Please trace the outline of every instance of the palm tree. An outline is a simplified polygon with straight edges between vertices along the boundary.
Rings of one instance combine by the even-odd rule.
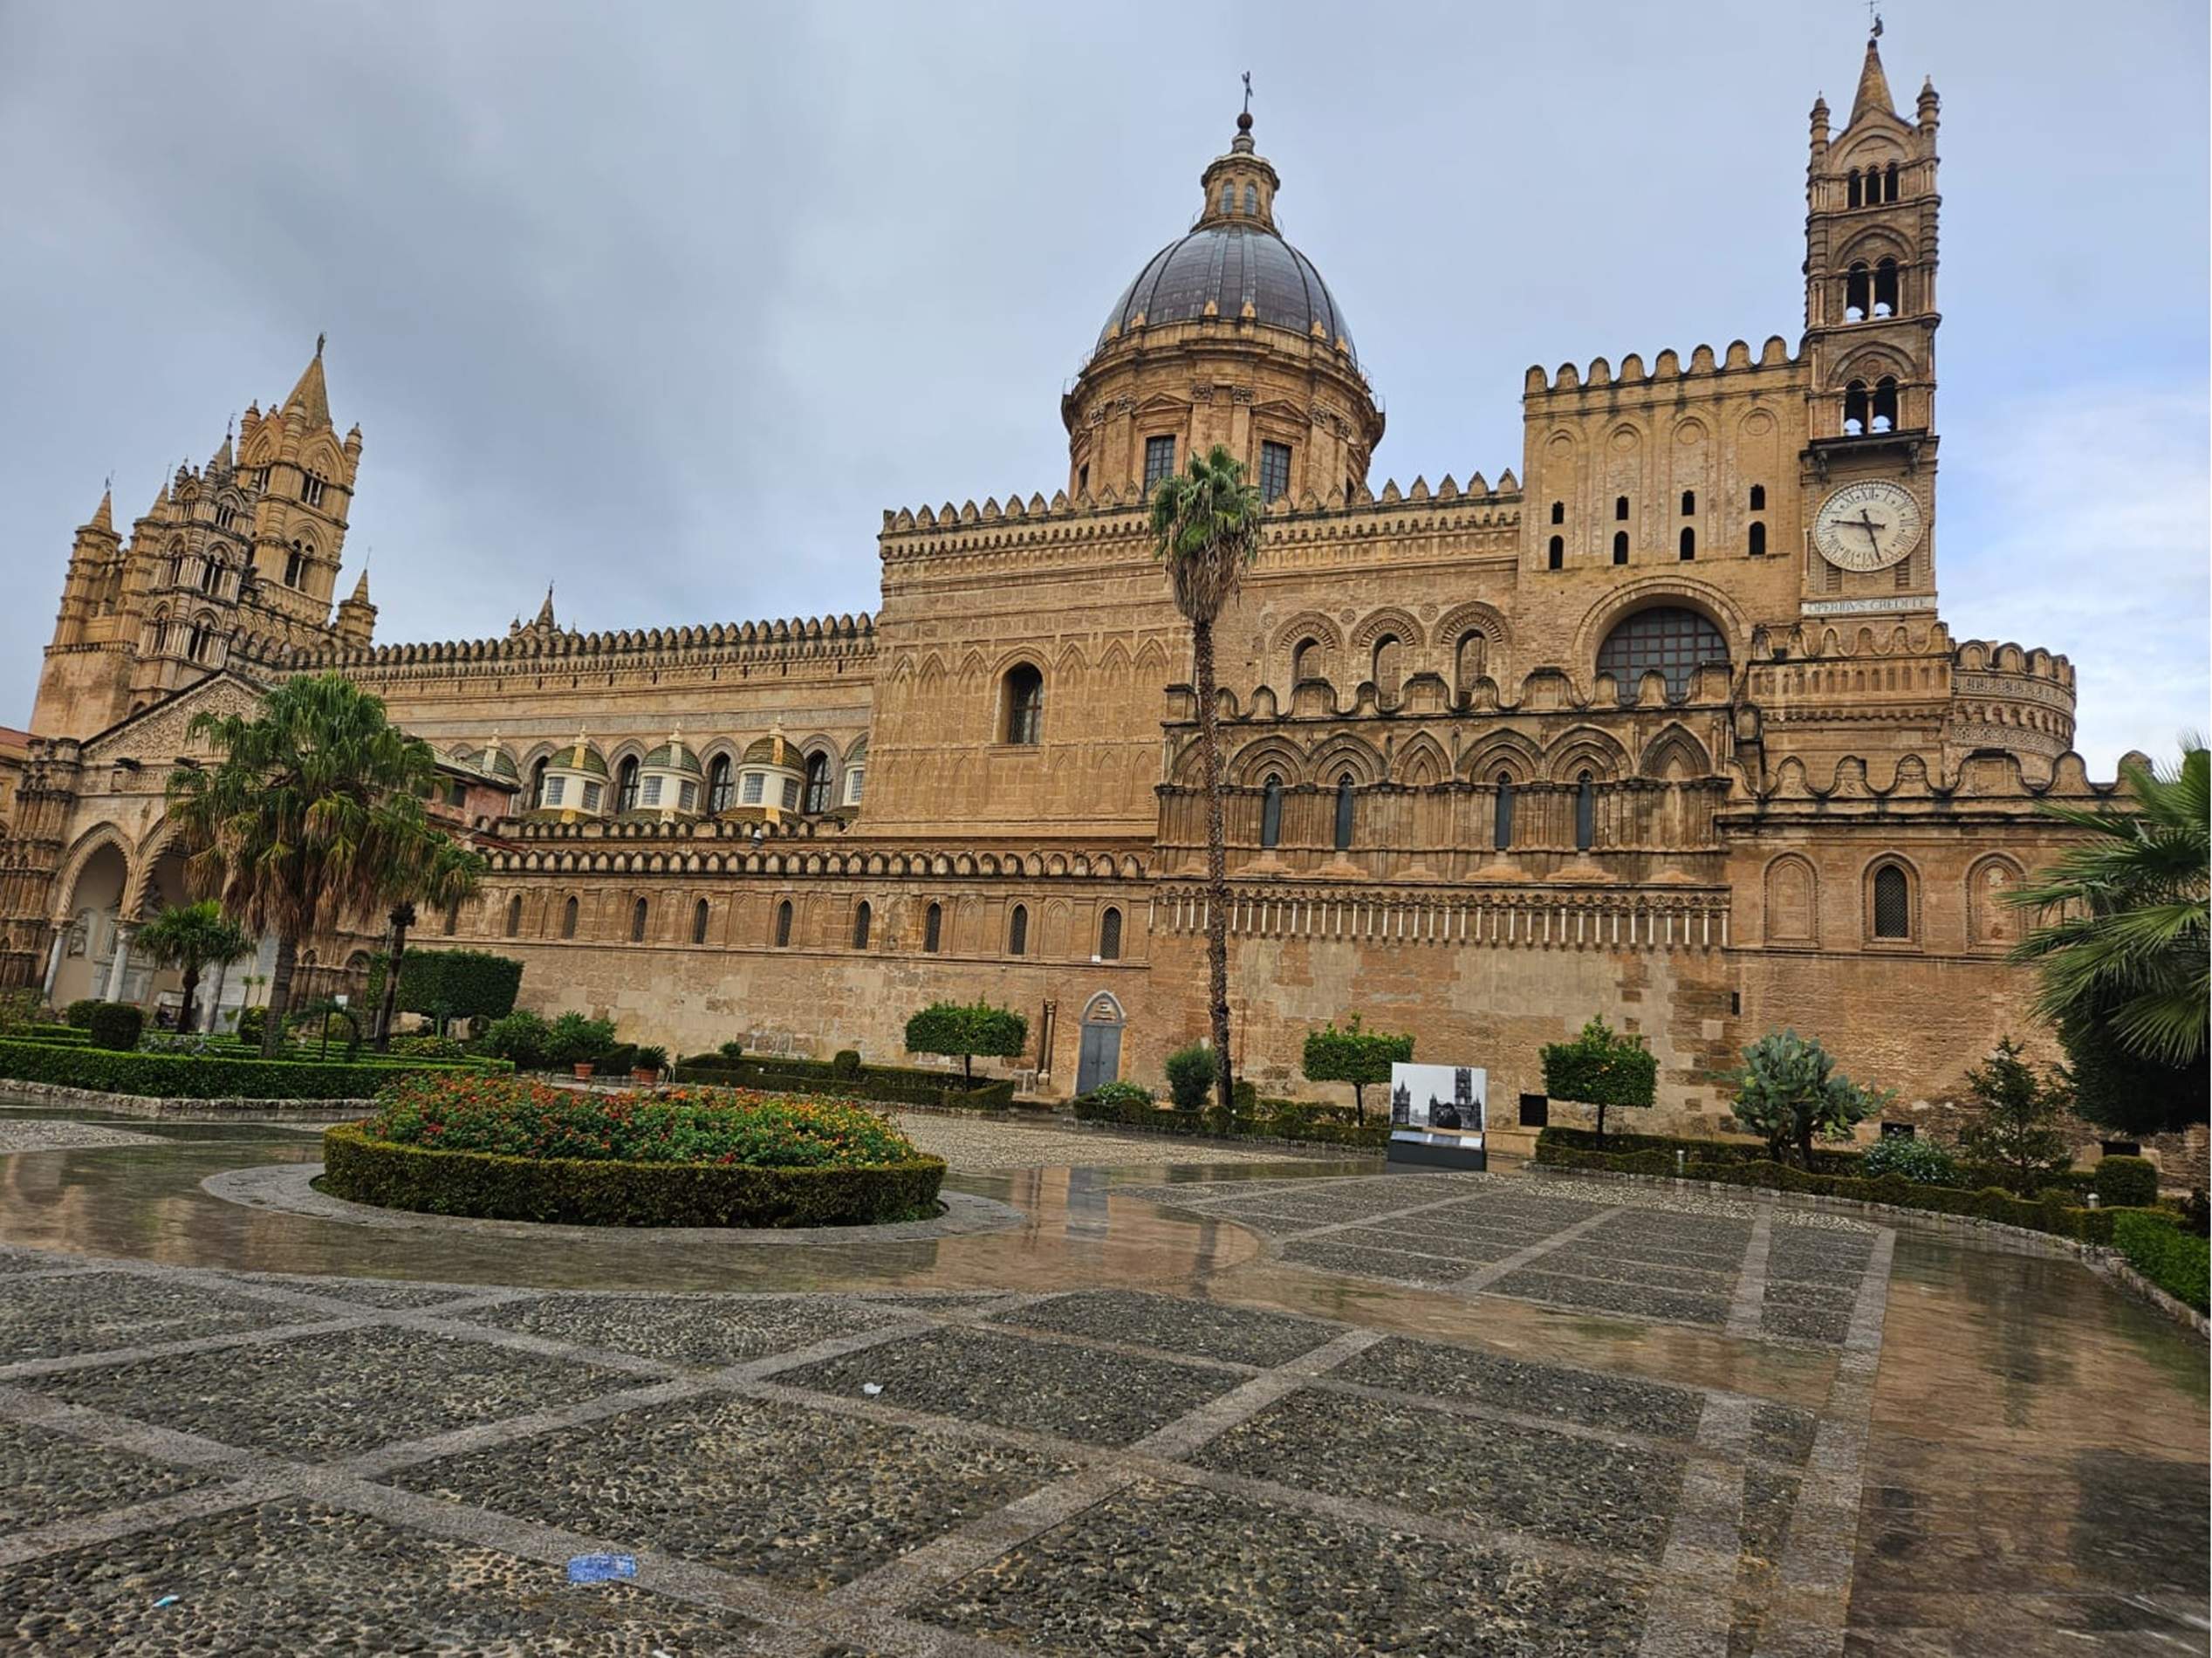
[[[1190,623],[1207,809],[1209,977],[1217,1100],[1225,1120],[1233,1111],[1226,931],[1229,903],[1213,626],[1236,589],[1243,568],[1257,557],[1262,512],[1259,490],[1245,480],[1243,466],[1226,447],[1216,444],[1204,456],[1192,456],[1187,472],[1162,478],[1151,500],[1150,525],[1158,555],[1167,565],[1178,608]]]
[[[196,891],[213,895],[232,921],[277,941],[263,1040],[264,1054],[273,1054],[281,1040],[298,951],[305,942],[371,915],[417,890],[450,841],[429,822],[423,804],[436,778],[430,747],[388,723],[382,702],[336,674],[291,679],[271,691],[256,716],[202,712],[187,728],[191,740],[205,739],[221,757],[206,766],[186,762],[171,773],[168,791],[171,816],[187,846],[187,881]]]
[[[411,880],[394,883],[407,894],[393,904],[387,916],[391,940],[375,1021],[374,1050],[387,1052],[407,932],[415,922],[417,901],[442,908],[457,904],[476,894],[483,868],[482,858],[441,836],[440,842]]]
[[[192,1030],[195,997],[202,969],[209,966],[226,966],[254,954],[257,942],[222,914],[221,906],[211,899],[167,908],[139,930],[134,944],[161,966],[182,969],[182,1004],[177,1028],[181,1035]]]
[[[2140,1059],[2175,1066],[2195,1063],[2206,1052],[2208,993],[2212,993],[2212,971],[2208,971],[2209,848],[2212,848],[2212,763],[2201,739],[2188,737],[2179,765],[2162,770],[2130,763],[2120,769],[2132,804],[2126,810],[2044,805],[2043,815],[2085,832],[2090,838],[2069,846],[2034,880],[2008,894],[2008,900],[2048,918],[2014,949],[2013,958],[2042,967],[2037,1012],[2064,1028],[2088,1020],[2106,1025],[2124,1050]]]

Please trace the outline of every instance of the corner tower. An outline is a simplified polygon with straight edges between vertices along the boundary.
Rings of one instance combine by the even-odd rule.
[[[1340,500],[1360,491],[1385,421],[1357,359],[1348,323],[1313,263],[1281,236],[1275,217],[1279,175],[1256,150],[1250,112],[1240,115],[1231,147],[1202,171],[1201,209],[1190,230],[1151,257],[1116,301],[1079,375],[1062,401],[1071,446],[1070,497],[1128,502],[1195,452],[1225,444],[1271,498]]]
[[[1804,480],[1810,529],[1805,580],[1807,608],[1931,610],[1935,608],[1935,334],[1939,207],[1936,144],[1940,101],[1931,84],[1923,85],[1911,123],[1896,113],[1875,38],[1869,39],[1848,120],[1832,140],[1825,99],[1812,107],[1807,187],[1805,355],[1808,400]]]

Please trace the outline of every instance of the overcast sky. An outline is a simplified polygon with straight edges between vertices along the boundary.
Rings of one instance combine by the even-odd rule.
[[[587,629],[864,610],[875,605],[881,509],[1055,489],[1067,469],[1057,400],[1127,277],[1196,210],[1196,174],[1231,136],[1239,71],[1254,72],[1258,144],[1283,174],[1279,223],[1329,278],[1389,412],[1373,481],[1519,469],[1525,367],[1799,332],[1805,114],[1816,92],[1848,110],[1866,20],[1848,0],[1532,5],[1013,6],[442,3],[174,5],[0,0],[0,723],[25,722],[71,541],[113,472],[119,521],[141,514],[180,459],[203,462],[247,401],[283,396],[325,330],[332,412],[366,444],[340,593],[367,554],[385,641],[495,635],[556,580],[561,618]],[[1928,72],[1943,94],[1939,580],[1952,631],[2062,649],[2079,669],[2079,744],[2099,776],[2130,745],[2161,753],[2208,704],[2208,18],[2202,0],[1899,0],[1882,44],[1904,109]]]

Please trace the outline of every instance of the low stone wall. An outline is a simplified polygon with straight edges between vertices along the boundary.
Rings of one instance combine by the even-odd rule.
[[[1983,1218],[1821,1195],[1784,1192],[1763,1187],[1592,1169],[1567,1169],[1531,1163],[1527,1172],[1548,1181],[1566,1183],[1590,1182],[1620,1182],[1779,1203],[1827,1212],[1905,1222],[1938,1230],[1978,1235],[1980,1240],[2013,1252],[2077,1258],[2093,1271],[2202,1337],[2212,1339],[2212,1321],[2140,1274],[2118,1250]]]
[[[246,1120],[333,1121],[365,1116],[375,1106],[373,1099],[284,1099],[161,1097],[127,1094],[30,1081],[0,1080],[0,1095],[40,1104],[90,1109],[133,1117]]]

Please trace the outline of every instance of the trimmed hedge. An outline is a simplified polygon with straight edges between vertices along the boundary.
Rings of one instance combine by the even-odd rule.
[[[2158,1168],[2147,1159],[2137,1156],[2110,1155],[2102,1159],[2089,1173],[2102,1203],[2124,1207],[2155,1207],[2158,1192]]]
[[[470,1068],[430,1061],[359,1060],[350,1063],[136,1052],[114,1051],[0,1038],[0,1080],[36,1083],[149,1097],[346,1100],[371,1097],[397,1075],[416,1071],[452,1071]]]
[[[324,1190],[349,1201],[416,1212],[586,1225],[779,1228],[880,1223],[926,1216],[933,1212],[946,1165],[929,1156],[873,1167],[762,1168],[739,1164],[644,1163],[606,1160],[534,1159],[483,1153],[431,1150],[372,1139],[358,1123],[325,1129]]]
[[[1079,1120],[1114,1124],[1143,1131],[1178,1135],[1280,1139],[1311,1143],[1378,1149],[1387,1147],[1391,1127],[1387,1121],[1357,1122],[1353,1107],[1278,1099],[1254,1099],[1254,1110],[1224,1124],[1216,1107],[1197,1112],[1160,1106],[1147,1091],[1134,1084],[1116,1082],[1075,1099],[1072,1108]]]
[[[2164,1212],[2139,1210],[2117,1210],[2112,1239],[2131,1266],[2161,1288],[2201,1312],[2212,1311],[2207,1305],[2212,1290],[2207,1280],[2212,1274],[2212,1254],[2206,1239],[2180,1230]]]
[[[74,1001],[68,1004],[64,1015],[66,1024],[81,1030],[89,1030],[94,1011],[106,1004],[100,998],[84,998]]]
[[[1538,1135],[1535,1161],[1546,1167],[1668,1177],[1674,1176],[1797,1194],[1831,1196],[1950,1215],[1969,1216],[2090,1243],[2110,1244],[2117,1218],[2131,1214],[2163,1216],[2163,1210],[2109,1207],[2092,1209],[2076,1205],[2072,1187],[2055,1187],[2036,1199],[2023,1199],[1994,1184],[1977,1190],[1917,1183],[1896,1173],[1873,1179],[1808,1172],[1760,1158],[1688,1161],[1678,1172],[1672,1148],[1606,1154],[1578,1149],[1553,1140],[1553,1129]],[[1681,1145],[1718,1147],[1720,1142],[1683,1141]]]
[[[855,1072],[840,1072],[835,1060],[828,1062],[779,1058],[738,1058],[717,1053],[695,1055],[679,1061],[670,1073],[671,1081],[868,1100],[873,1102],[992,1112],[1010,1108],[1016,1085],[1009,1079],[966,1086],[960,1076],[938,1070],[864,1065]]]

